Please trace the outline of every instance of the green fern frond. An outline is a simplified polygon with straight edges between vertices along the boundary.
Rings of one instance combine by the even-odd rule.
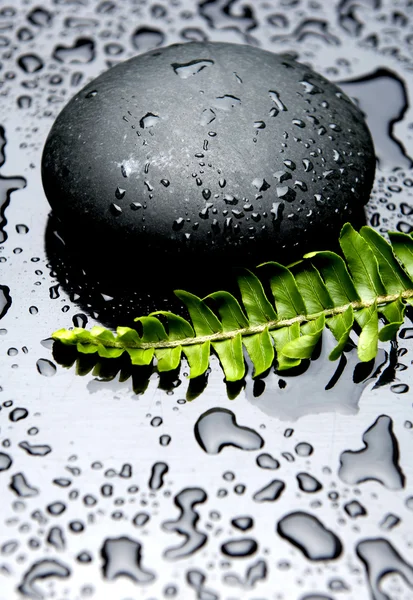
[[[286,370],[299,365],[302,360],[310,358],[325,326],[329,328],[338,343],[329,356],[332,361],[338,359],[347,343],[355,321],[359,327],[358,354],[361,361],[369,361],[377,355],[378,340],[387,341],[393,338],[402,324],[406,303],[413,305],[413,237],[402,233],[389,233],[390,244],[371,227],[363,227],[358,234],[348,222],[343,227],[339,239],[343,257],[331,251],[314,252],[305,255],[303,259],[289,268],[275,262],[266,263],[257,268],[268,280],[273,298],[268,299],[261,281],[255,274],[247,270],[238,278],[240,302],[230,293],[223,291],[215,292],[202,299],[188,292],[180,290],[174,292],[188,310],[190,321],[170,312],[160,311],[138,318],[142,331],[141,336],[134,328],[118,327],[115,333],[97,326],[88,331],[80,328],[62,329],[52,334],[53,339],[68,345],[75,345],[79,353],[95,353],[104,358],[116,358],[127,352],[133,365],[150,365],[155,358],[158,372],[172,371],[178,367],[184,354],[190,369],[190,378],[198,377],[208,369],[211,349],[217,354],[228,382],[240,381],[245,373],[244,347],[254,367],[254,377],[270,369],[276,357],[278,370]]]

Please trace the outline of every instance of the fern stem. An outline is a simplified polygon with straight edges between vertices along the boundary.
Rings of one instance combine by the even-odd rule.
[[[105,346],[115,348],[152,349],[164,349],[199,344],[209,341],[214,342],[224,341],[233,338],[240,333],[242,337],[261,333],[266,329],[273,330],[298,323],[302,323],[316,320],[319,316],[323,315],[328,318],[345,312],[350,305],[355,311],[370,307],[374,304],[381,305],[385,305],[400,299],[404,300],[413,298],[413,289],[409,289],[397,294],[383,295],[368,301],[353,301],[342,306],[336,307],[308,315],[301,315],[288,319],[282,319],[274,320],[258,325],[225,332],[219,332],[208,335],[191,337],[179,340],[169,340],[154,342],[141,342],[137,344],[128,343],[126,344],[120,341],[105,341]],[[97,339],[95,343],[92,339],[89,343],[98,345],[102,343]]]

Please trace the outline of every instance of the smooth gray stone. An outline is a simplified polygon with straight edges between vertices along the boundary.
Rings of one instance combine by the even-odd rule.
[[[307,251],[328,248],[346,221],[356,222],[369,196],[376,168],[372,140],[360,110],[334,84],[289,57],[238,44],[193,42],[156,49],[115,66],[84,87],[64,108],[53,125],[45,145],[42,162],[43,186],[54,213],[77,240],[88,240],[100,251],[110,251],[113,256],[144,252],[145,261],[156,260],[159,268],[196,261],[200,264],[256,264],[265,260],[289,261]]]

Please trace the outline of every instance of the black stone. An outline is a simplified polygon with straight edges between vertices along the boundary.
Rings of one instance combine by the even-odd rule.
[[[196,261],[201,265],[255,265],[266,260],[290,261],[311,250],[328,248],[338,236],[345,221],[355,222],[363,213],[362,206],[368,201],[376,167],[373,144],[361,112],[336,85],[286,55],[278,55],[249,46],[224,43],[203,43],[194,42],[157,49],[114,66],[86,86],[70,101],[57,118],[46,141],[42,161],[42,177],[46,195],[59,222],[78,244],[87,242],[97,254],[115,263],[115,257],[155,264],[167,274],[172,266],[183,268]]]

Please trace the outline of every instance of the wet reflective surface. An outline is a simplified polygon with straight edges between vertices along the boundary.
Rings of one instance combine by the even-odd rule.
[[[49,335],[63,326],[130,325],[134,317],[156,308],[181,311],[170,286],[148,287],[142,274],[145,256],[127,256],[116,281],[105,276],[106,263],[87,268],[59,234],[40,184],[41,152],[50,127],[61,108],[82,86],[115,63],[164,44],[194,40],[246,43],[293,56],[342,86],[366,115],[374,139],[378,161],[375,184],[366,212],[367,222],[383,234],[388,230],[413,231],[413,120],[409,102],[413,87],[413,9],[408,2],[326,2],[274,0],[244,3],[225,0],[96,2],[89,0],[47,0],[40,5],[24,1],[4,4],[0,10],[0,355],[0,600],[50,598],[131,600],[169,598],[299,600],[372,598],[376,600],[407,600],[413,596],[412,512],[413,508],[413,431],[412,384],[413,330],[411,308],[395,342],[382,344],[375,362],[361,365],[351,344],[337,363],[326,359],[332,342],[327,331],[315,359],[286,374],[273,371],[253,381],[250,370],[242,383],[227,386],[216,358],[205,378],[189,383],[184,362],[179,371],[160,377],[155,369],[131,367],[127,360],[99,360],[53,345]],[[185,80],[210,67],[209,61],[174,65],[176,76]],[[236,110],[236,99],[223,96],[204,118],[206,127],[216,111]],[[149,108],[141,127],[157,126]],[[283,110],[280,98],[273,95],[274,110]],[[265,191],[265,181],[256,181],[256,189]],[[302,91],[315,95],[308,81]]]

